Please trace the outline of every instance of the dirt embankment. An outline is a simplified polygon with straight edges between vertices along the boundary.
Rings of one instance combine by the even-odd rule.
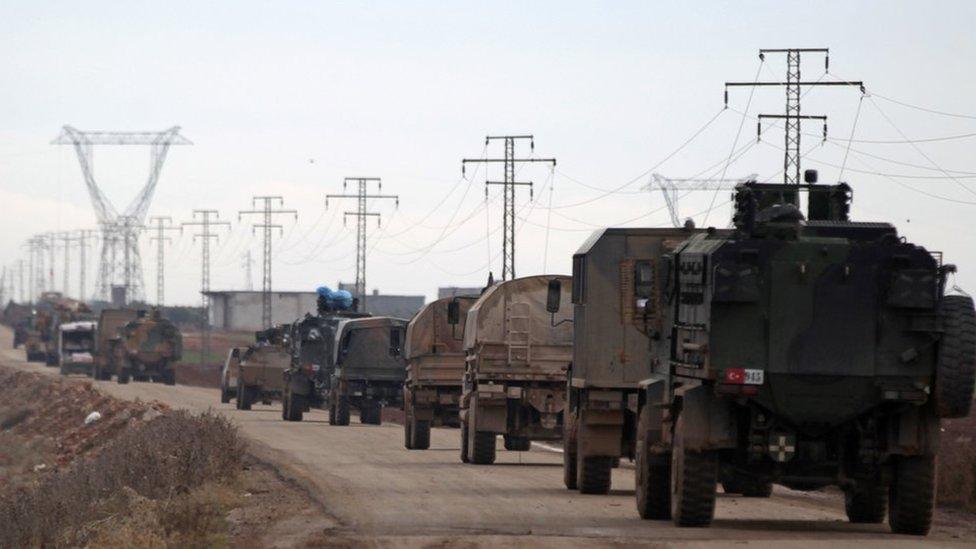
[[[976,513],[976,414],[966,418],[944,421],[942,427],[940,452],[939,457],[938,500],[940,504],[962,508]]]
[[[174,411],[159,402],[126,401],[105,396],[83,380],[69,381],[31,373],[17,372],[0,366],[0,547],[43,546],[129,546],[168,547],[260,544],[265,532],[274,532],[280,522],[294,518],[293,509],[314,509],[305,496],[282,480],[273,469],[248,457],[237,429],[225,417],[208,412],[195,415],[185,411]]]

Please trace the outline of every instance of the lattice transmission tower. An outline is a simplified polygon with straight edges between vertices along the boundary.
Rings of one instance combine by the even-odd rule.
[[[492,185],[502,185],[504,197],[503,234],[503,259],[502,280],[515,279],[515,191],[517,186],[529,186],[531,199],[533,183],[529,181],[523,182],[515,181],[516,167],[518,163],[550,163],[554,169],[556,162],[556,158],[515,158],[515,152],[516,140],[530,140],[530,149],[534,154],[534,137],[530,135],[506,135],[504,136],[487,136],[485,141],[486,147],[491,141],[500,140],[504,142],[504,158],[462,159],[462,176],[465,172],[466,163],[502,163],[504,168],[503,181],[486,180],[486,200],[488,195],[488,187]]]
[[[756,180],[759,174],[751,174],[745,177],[737,178],[674,178],[665,176],[655,172],[648,183],[642,189],[653,192],[659,189],[663,194],[673,227],[678,228],[683,226],[685,222],[680,218],[679,207],[680,198],[693,191],[711,191],[715,192],[734,189],[737,184]]]
[[[179,134],[180,128],[176,126],[160,132],[85,132],[65,125],[61,134],[52,144],[73,146],[77,154],[84,179],[102,235],[102,246],[95,297],[101,299],[108,299],[113,286],[124,286],[127,301],[140,300],[144,298],[143,272],[138,240],[170,146],[175,145],[192,145],[190,141]],[[150,147],[150,165],[148,179],[124,211],[118,211],[98,185],[94,175],[93,152],[95,145],[141,145]]]
[[[263,216],[263,223],[252,225],[252,233],[258,228],[263,228],[263,265],[262,296],[262,326],[269,329],[272,325],[272,308],[271,303],[272,281],[272,247],[273,229],[277,227],[283,235],[283,225],[273,224],[273,216],[279,214],[293,214],[296,221],[298,217],[297,210],[276,209],[274,205],[283,206],[283,198],[279,196],[253,196],[252,201],[252,210],[241,210],[237,219],[241,220],[242,216],[257,214]],[[261,208],[257,209],[260,201]]]
[[[210,253],[210,247],[211,239],[219,240],[218,234],[213,232],[213,227],[229,227],[231,223],[224,221],[219,221],[219,213],[215,210],[193,210],[192,221],[182,223],[182,227],[191,226],[200,227],[200,232],[192,235],[195,242],[198,237],[201,241],[201,303],[203,311],[201,330],[203,337],[200,360],[201,366],[206,366],[210,350],[210,324],[209,320],[210,306],[210,272],[211,268]]]
[[[382,191],[382,182],[380,178],[370,177],[345,177],[343,183],[344,191],[350,181],[358,184],[358,192],[354,194],[327,194],[325,204],[328,209],[329,198],[357,198],[357,208],[355,212],[346,211],[343,218],[344,224],[349,215],[357,217],[356,274],[356,292],[360,311],[366,311],[366,256],[367,248],[366,244],[367,234],[366,218],[375,216],[379,227],[381,214],[377,212],[369,212],[367,206],[367,199],[394,199],[397,207],[399,204],[399,195],[369,194],[367,188],[369,182],[376,183],[380,192]]]
[[[155,233],[151,238],[151,241],[156,243],[157,248],[156,267],[156,307],[162,307],[165,302],[165,251],[166,247],[172,240],[170,237],[166,236],[169,231],[178,231],[182,236],[183,226],[172,226],[172,218],[168,216],[155,216],[150,219],[150,224],[149,229]]]

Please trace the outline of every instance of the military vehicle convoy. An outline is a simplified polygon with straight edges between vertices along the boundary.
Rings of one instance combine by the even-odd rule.
[[[292,324],[289,336],[290,364],[283,374],[285,386],[282,401],[282,418],[287,421],[302,421],[304,412],[312,407],[323,408],[328,405],[335,359],[336,328],[343,319],[368,317],[369,313],[355,312],[356,303],[349,292],[343,290],[333,291],[326,287],[321,287],[317,289],[317,316],[308,315]]]
[[[652,275],[657,299],[647,300],[642,316],[651,351],[650,370],[637,399],[638,419],[635,450],[637,507],[641,518],[670,519],[680,526],[706,526],[712,521],[718,482],[729,491],[763,490],[773,481],[803,491],[836,484],[844,490],[849,521],[880,524],[886,515],[894,533],[927,534],[933,511],[940,418],[967,416],[972,403],[976,346],[976,316],[969,296],[945,294],[946,275],[955,270],[924,248],[905,241],[891,224],[849,222],[850,187],[845,184],[815,186],[816,176],[808,173],[807,185],[742,184],[736,188],[734,226],[730,234],[711,230],[693,235],[662,257]],[[807,192],[809,208],[805,217],[796,206],[798,190]],[[643,244],[632,255],[654,257],[656,246]]]
[[[463,340],[466,362],[460,407],[461,429],[461,460],[466,463],[491,464],[496,460],[496,435],[503,434],[506,450],[528,451],[532,440],[557,440],[561,439],[566,390],[566,376],[572,357],[572,311],[568,307],[549,312],[549,294],[553,293],[568,302],[571,277],[556,275],[541,275],[510,280],[489,287],[469,309],[466,317]]]
[[[290,363],[290,356],[286,347],[287,341],[286,335],[290,329],[290,325],[283,325],[256,333],[256,344],[250,346],[238,355],[236,383],[236,407],[240,410],[250,410],[254,402],[260,402],[270,405],[274,399],[281,399],[284,387],[284,373]]]
[[[666,229],[646,228],[611,228],[597,231],[585,242],[573,257],[572,303],[559,303],[560,293],[554,293],[554,308],[571,307],[573,311],[573,362],[567,377],[568,412],[564,415],[564,482],[567,488],[590,494],[608,494],[611,484],[611,470],[616,460],[633,455],[637,418],[637,405],[642,383],[649,378],[651,365],[660,353],[658,348],[666,348],[670,345],[661,308],[666,306],[661,272],[664,256],[698,231],[691,228]]]
[[[58,346],[59,364],[61,375],[68,375],[74,373],[81,373],[92,377],[94,360],[95,336],[97,323],[93,321],[75,321],[61,324],[59,328]]]
[[[362,424],[380,424],[382,408],[386,406],[401,407],[406,369],[402,346],[405,339],[407,320],[390,317],[365,317],[340,320],[335,331],[334,362],[335,368],[331,377],[329,399],[329,422],[333,425],[349,425],[351,408],[358,410]]]
[[[404,353],[407,363],[403,398],[404,406],[404,444],[407,449],[428,449],[430,442],[430,427],[435,426],[459,426],[459,406],[465,362],[463,346],[463,324],[468,310],[477,298],[469,296],[443,298],[428,304],[413,317],[407,326]]]
[[[119,384],[124,384],[133,379],[137,381],[159,381],[172,386],[176,381],[174,364],[182,358],[182,336],[178,328],[170,321],[162,317],[157,308],[152,310],[106,309],[101,312],[96,336],[95,379],[108,380],[114,374]]]

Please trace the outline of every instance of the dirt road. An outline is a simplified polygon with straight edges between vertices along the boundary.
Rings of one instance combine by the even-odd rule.
[[[156,399],[177,407],[200,411],[212,408],[232,418],[251,442],[255,454],[278,467],[283,474],[299,480],[332,518],[329,524],[295,525],[296,529],[317,528],[321,541],[382,542],[405,546],[461,541],[474,545],[501,543],[521,545],[631,544],[635,542],[704,546],[753,544],[763,546],[808,546],[829,541],[832,546],[865,546],[917,545],[922,539],[889,535],[886,525],[855,525],[847,523],[839,495],[830,493],[800,493],[778,487],[770,499],[749,499],[719,495],[714,526],[706,529],[675,528],[670,522],[642,521],[636,515],[633,492],[633,469],[626,465],[613,472],[613,490],[610,496],[584,496],[562,488],[561,454],[535,446],[527,453],[498,451],[498,463],[492,466],[465,465],[459,462],[459,433],[452,429],[433,429],[430,451],[404,450],[402,428],[398,425],[330,427],[323,411],[312,411],[301,424],[281,421],[280,407],[256,405],[253,411],[243,412],[219,403],[216,389],[141,383],[97,382],[99,389],[121,398]],[[976,533],[969,514],[940,513],[935,532],[923,541],[938,547],[976,544]],[[23,350],[10,350],[10,331],[0,327],[0,361],[9,366],[57,375],[57,369],[23,361]]]

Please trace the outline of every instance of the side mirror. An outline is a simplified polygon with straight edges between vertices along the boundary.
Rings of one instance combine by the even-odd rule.
[[[448,303],[447,312],[447,320],[449,325],[455,325],[459,324],[460,318],[460,308],[459,303],[456,299]]]
[[[547,304],[546,305],[547,312],[554,314],[559,311],[562,291],[561,288],[561,280],[557,279],[551,279],[548,284]]]
[[[399,356],[401,353],[401,329],[398,327],[392,327],[390,330],[390,345],[389,352],[391,356]]]

